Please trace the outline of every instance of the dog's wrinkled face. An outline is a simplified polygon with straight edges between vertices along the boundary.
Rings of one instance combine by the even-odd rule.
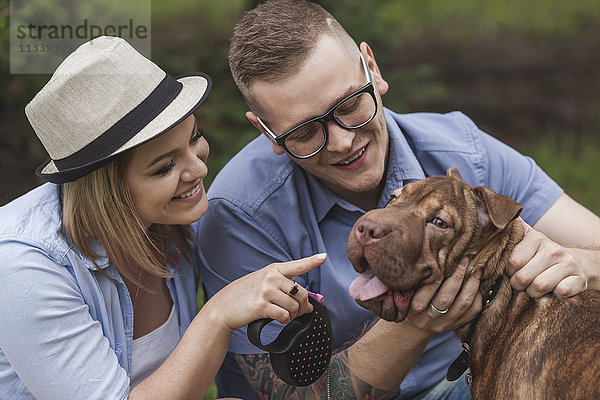
[[[361,306],[371,310],[385,320],[400,322],[406,317],[414,291],[424,285],[451,276],[462,257],[472,255],[481,249],[490,236],[519,215],[521,207],[511,199],[484,188],[470,186],[461,179],[457,169],[451,168],[446,176],[431,177],[407,185],[393,192],[392,198],[385,208],[370,211],[360,218],[353,227],[347,245],[348,256],[355,270],[361,274],[350,286],[350,293]]]

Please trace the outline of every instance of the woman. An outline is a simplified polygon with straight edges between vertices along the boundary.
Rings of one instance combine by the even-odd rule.
[[[0,398],[97,399],[202,398],[224,358],[231,332],[256,319],[268,317],[284,323],[312,309],[304,289],[295,290],[291,277],[308,272],[322,263],[326,255],[272,265],[235,281],[218,293],[196,314],[197,271],[193,265],[189,224],[201,218],[208,204],[201,180],[207,175],[206,159],[210,150],[192,113],[203,103],[210,89],[210,80],[205,74],[193,74],[175,79],[135,51],[124,39],[102,36],[82,45],[60,65],[49,81],[26,108],[27,117],[51,157],[36,172],[48,182],[0,209]]]

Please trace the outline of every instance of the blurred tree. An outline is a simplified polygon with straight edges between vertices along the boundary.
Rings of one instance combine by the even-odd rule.
[[[40,143],[32,133],[23,111],[26,103],[45,82],[46,77],[37,75],[10,75],[10,39],[9,35],[10,9],[8,0],[0,0],[0,133],[0,169],[5,172],[0,178],[0,205],[16,195],[24,192],[40,182],[33,175],[33,171],[46,157]]]
[[[598,136],[600,121],[597,110],[600,106],[600,51],[600,3],[596,0],[577,0],[570,2],[554,0],[454,0],[450,2],[443,0],[316,0],[334,15],[357,41],[367,41],[374,50],[379,66],[392,88],[384,97],[385,105],[399,112],[463,110],[486,131],[520,149],[531,149],[530,145],[557,136],[572,136],[576,147],[588,142],[588,136]],[[258,133],[245,119],[246,107],[231,78],[226,58],[229,39],[234,25],[244,11],[258,4],[259,0],[152,0],[152,59],[174,75],[196,70],[207,72],[213,79],[213,91],[200,113],[211,148],[209,183],[226,161]],[[40,183],[33,175],[33,170],[46,156],[25,118],[22,109],[49,77],[45,75],[8,75],[8,25],[10,13],[8,0],[0,0],[0,64],[2,93],[0,97],[0,165],[6,173],[0,179],[0,204]],[[600,198],[591,186],[589,198]],[[554,156],[568,159],[569,155],[559,153]],[[568,188],[569,181],[559,183]]]

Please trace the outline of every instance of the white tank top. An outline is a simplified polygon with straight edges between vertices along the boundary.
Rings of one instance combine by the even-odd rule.
[[[131,365],[130,388],[132,388],[152,374],[165,360],[175,347],[180,339],[178,314],[174,304],[166,322],[154,330],[143,336],[133,340],[132,361]]]

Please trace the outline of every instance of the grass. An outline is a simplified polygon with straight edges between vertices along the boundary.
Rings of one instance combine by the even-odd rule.
[[[215,382],[213,381],[207,392],[204,397],[203,400],[215,400],[217,396],[217,390]],[[197,293],[197,297],[198,311],[204,304],[204,291],[201,283],[200,281],[199,289]]]
[[[216,399],[217,393],[217,391],[215,383],[213,382],[209,388],[209,389],[204,397],[204,400],[212,400]]]
[[[545,138],[534,144],[528,144],[519,150],[535,159],[539,166],[563,188],[568,195],[596,214],[600,216],[600,140],[597,135],[590,134],[577,136],[573,135],[562,135],[553,134],[546,136],[539,136]]]

